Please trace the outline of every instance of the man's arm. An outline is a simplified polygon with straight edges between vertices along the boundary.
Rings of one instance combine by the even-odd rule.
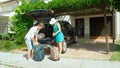
[[[35,45],[38,45],[39,43],[36,36],[35,39],[33,36],[32,40]]]

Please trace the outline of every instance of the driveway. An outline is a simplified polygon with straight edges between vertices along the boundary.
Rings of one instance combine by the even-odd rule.
[[[69,58],[62,58],[58,61],[53,61],[49,59],[48,60],[49,55],[46,55],[44,60],[40,62],[29,63],[26,59],[26,56],[28,55],[24,54],[18,54],[12,53],[0,52],[0,68],[119,68],[120,66],[120,62],[114,62],[99,60],[91,60],[83,59]]]
[[[113,50],[114,52],[115,46],[118,44],[113,44],[111,39],[109,39],[109,42],[110,50],[109,54],[105,54],[106,52],[105,45],[106,47],[105,39],[98,39],[94,40],[90,39],[79,39],[78,42],[79,43],[68,45],[67,52],[66,53],[61,55],[62,57],[67,58],[73,58],[84,59],[88,59],[92,60],[90,59],[95,60],[109,60],[111,58],[112,54]],[[22,54],[20,53],[25,54],[27,53],[27,48],[24,48],[20,50],[15,49],[17,50],[13,50],[9,52],[15,53]],[[45,51],[48,55],[49,50],[47,49],[45,49]]]

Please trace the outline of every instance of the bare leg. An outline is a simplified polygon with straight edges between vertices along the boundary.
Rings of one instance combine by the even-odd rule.
[[[28,50],[28,61],[30,62],[34,62],[31,58],[31,51],[33,50]]]
[[[28,50],[28,54],[27,57],[29,61],[30,57],[31,50]]]
[[[32,49],[32,55],[31,55],[33,59],[34,53],[34,49]]]

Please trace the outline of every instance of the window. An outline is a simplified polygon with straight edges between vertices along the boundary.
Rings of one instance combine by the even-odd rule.
[[[7,31],[7,23],[3,22],[1,22],[0,25],[0,34],[6,31]]]

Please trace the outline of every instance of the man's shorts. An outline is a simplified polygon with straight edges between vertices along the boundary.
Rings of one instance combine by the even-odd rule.
[[[33,48],[33,44],[32,40],[29,40],[25,39],[26,44],[28,48],[28,50],[32,50]]]

